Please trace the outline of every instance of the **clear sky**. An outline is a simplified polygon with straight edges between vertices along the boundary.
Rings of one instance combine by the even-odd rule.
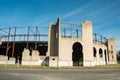
[[[101,34],[108,38],[113,37],[117,40],[116,41],[117,50],[120,50],[120,0],[0,0],[0,27],[21,26],[48,26],[50,22],[51,22],[55,23],[58,16],[59,17],[60,17],[62,22],[71,22],[77,24],[79,24],[85,20],[89,20],[92,21],[93,27],[93,32],[95,32],[99,34]]]

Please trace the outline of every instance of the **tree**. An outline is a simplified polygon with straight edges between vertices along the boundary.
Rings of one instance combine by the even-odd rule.
[[[117,51],[117,59],[119,63],[120,60],[120,51]]]

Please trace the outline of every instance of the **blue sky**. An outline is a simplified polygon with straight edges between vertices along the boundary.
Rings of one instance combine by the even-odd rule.
[[[120,0],[0,0],[0,27],[3,28],[1,27],[24,26],[49,26],[50,21],[51,22],[55,23],[58,16],[61,20],[63,22],[71,22],[76,24],[80,24],[82,22],[86,20],[88,20],[92,21],[93,27],[93,32],[95,32],[99,34],[101,34],[108,38],[113,37],[117,40],[116,41],[117,50],[120,50]]]

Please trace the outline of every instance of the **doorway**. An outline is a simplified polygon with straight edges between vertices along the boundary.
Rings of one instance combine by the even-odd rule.
[[[72,47],[73,50],[72,55],[73,66],[83,66],[83,51],[82,53],[83,49],[82,44],[78,42],[75,42]]]

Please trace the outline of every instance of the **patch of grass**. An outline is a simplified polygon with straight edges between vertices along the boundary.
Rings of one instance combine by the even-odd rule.
[[[46,66],[32,65],[20,65],[16,64],[16,65],[9,64],[3,65],[5,64],[0,64],[0,69],[120,69],[120,64],[116,64],[106,65],[92,66],[83,66],[85,67],[80,66],[68,67],[52,67]]]
[[[120,64],[112,64],[108,65],[100,65],[94,66],[88,67],[90,66],[86,67],[82,67],[82,69],[120,69]]]
[[[109,65],[101,65],[93,67],[94,68],[107,69],[120,69],[120,64],[111,64]]]
[[[104,65],[92,66],[82,66],[84,67],[80,66],[70,67],[60,67],[60,69],[120,69],[120,64],[112,64],[110,65]]]

